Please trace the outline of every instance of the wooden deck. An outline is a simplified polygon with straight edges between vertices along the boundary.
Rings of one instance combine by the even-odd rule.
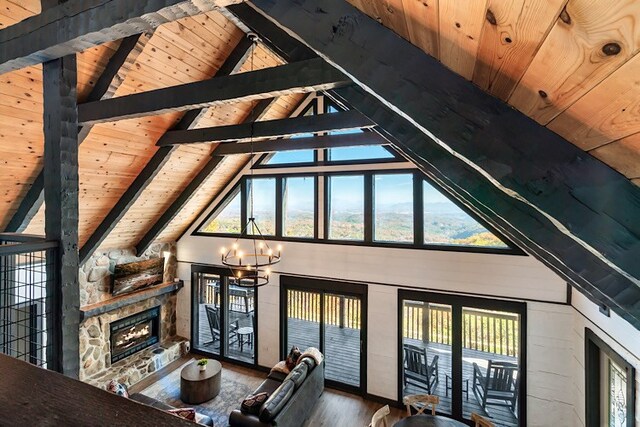
[[[349,328],[340,328],[336,326],[325,326],[325,375],[328,379],[355,386],[359,385],[359,376],[360,354],[359,350],[360,330]],[[468,396],[463,393],[463,411],[465,418],[469,419],[472,411],[490,418],[497,426],[512,427],[518,426],[518,421],[512,412],[506,407],[488,405],[486,410],[482,409],[472,391],[473,373],[473,362],[485,370],[488,360],[501,360],[516,362],[515,358],[498,355],[491,353],[465,349],[463,356],[463,381],[468,380]],[[446,414],[451,412],[451,391],[446,389],[446,375],[451,376],[451,346],[432,343],[427,345],[427,354],[430,362],[436,353],[439,357],[439,377],[433,393],[441,397],[438,410]],[[289,345],[297,345],[302,351],[309,346],[319,347],[319,323],[289,318],[288,337]],[[229,349],[229,357],[247,362],[253,362],[253,349],[245,345],[241,352],[238,343],[234,342]],[[211,334],[203,306],[200,307],[200,342],[211,342]],[[232,319],[238,319],[240,327],[249,325],[248,315],[232,313]],[[404,390],[404,394],[423,394],[427,391],[409,384]],[[219,342],[199,347],[215,353],[219,353]],[[405,339],[404,342],[419,346],[425,345],[420,340]],[[394,347],[388,351],[397,351]]]
[[[220,340],[213,342],[212,333],[207,318],[204,304],[200,304],[199,311],[199,344],[197,348],[202,350],[209,351],[215,354],[220,354]],[[244,344],[241,349],[238,340],[232,338],[232,342],[230,343],[227,356],[233,359],[249,363],[254,363],[254,350],[252,345]],[[238,320],[239,327],[250,327],[251,323],[250,314],[231,312],[230,315],[231,321]]]

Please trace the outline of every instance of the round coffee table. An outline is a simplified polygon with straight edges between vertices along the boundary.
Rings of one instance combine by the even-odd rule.
[[[181,372],[181,376],[180,399],[184,402],[190,404],[197,404],[205,402],[212,399],[217,396],[220,391],[222,366],[217,360],[207,359],[208,363],[205,371],[200,371],[196,361],[185,366]]]

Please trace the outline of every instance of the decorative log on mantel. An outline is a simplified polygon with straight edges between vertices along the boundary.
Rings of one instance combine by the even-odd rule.
[[[182,279],[174,282],[166,282],[150,288],[146,288],[140,291],[115,297],[108,300],[80,307],[81,315],[82,320],[112,311],[151,298],[180,290],[184,285]]]

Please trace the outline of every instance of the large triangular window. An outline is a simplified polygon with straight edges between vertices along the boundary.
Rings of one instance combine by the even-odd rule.
[[[424,217],[423,228],[424,233],[423,240],[424,245],[451,245],[473,247],[509,248],[508,246],[494,234],[488,230],[432,186],[425,180],[423,184],[423,213]]]
[[[237,186],[227,197],[214,212],[210,218],[200,229],[201,232],[209,233],[232,234],[240,234],[242,225],[241,208],[241,195],[240,186]]]

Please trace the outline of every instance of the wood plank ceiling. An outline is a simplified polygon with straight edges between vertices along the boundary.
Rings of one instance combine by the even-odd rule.
[[[349,0],[353,5],[437,59],[457,73],[551,129],[640,185],[640,2],[634,0],[380,0]],[[156,151],[155,141],[181,118],[181,112],[95,125],[80,147],[80,245],[84,244]],[[115,97],[211,78],[243,36],[242,31],[216,11],[158,26],[115,93]],[[42,66],[35,66],[0,75],[0,178],[4,184],[0,189],[0,230],[4,229],[41,168],[43,152],[42,115]],[[102,248],[134,246],[205,164],[215,144],[193,144],[179,147],[103,243]],[[247,161],[247,156],[227,157],[159,237],[161,241],[175,240]],[[120,42],[112,42],[78,54],[78,91],[80,102],[86,98]],[[39,0],[0,0],[0,30],[41,11]],[[195,127],[240,123],[253,107],[245,103],[208,109]],[[302,95],[280,98],[262,120],[287,117]],[[274,67],[282,62],[261,47],[254,54],[254,68]],[[44,212],[42,207],[25,231],[42,235]],[[248,60],[239,72],[249,70]]]
[[[347,0],[353,5],[440,61],[455,72],[534,119],[607,164],[640,186],[640,42],[640,2],[634,0]]]
[[[80,147],[80,205],[79,242],[82,246],[157,150],[156,141],[183,116],[181,112],[95,125]],[[156,29],[115,93],[115,97],[211,78],[245,34],[219,12],[210,12],[162,25]],[[11,183],[0,194],[0,229],[5,227],[41,168],[43,151],[42,116],[42,66],[35,66],[0,75],[0,158],[3,168],[0,174],[2,181]],[[135,245],[202,168],[215,148],[215,144],[192,144],[177,148],[152,182],[144,191],[102,244],[100,248],[121,248]],[[173,241],[249,159],[245,155],[225,158],[223,163],[161,234],[159,240]],[[78,90],[80,103],[85,99],[113,53],[118,49],[119,41],[92,48],[78,55]],[[198,120],[196,127],[204,127],[242,122],[256,102],[209,108]],[[257,69],[281,65],[282,61],[260,45],[238,72]],[[278,98],[262,120],[287,117],[303,95],[291,95]],[[39,7],[17,16],[14,11],[17,7],[14,3],[2,0],[0,10],[12,10],[15,20],[0,14],[0,24],[7,26],[38,12]],[[44,206],[28,224],[25,233],[44,234]]]

